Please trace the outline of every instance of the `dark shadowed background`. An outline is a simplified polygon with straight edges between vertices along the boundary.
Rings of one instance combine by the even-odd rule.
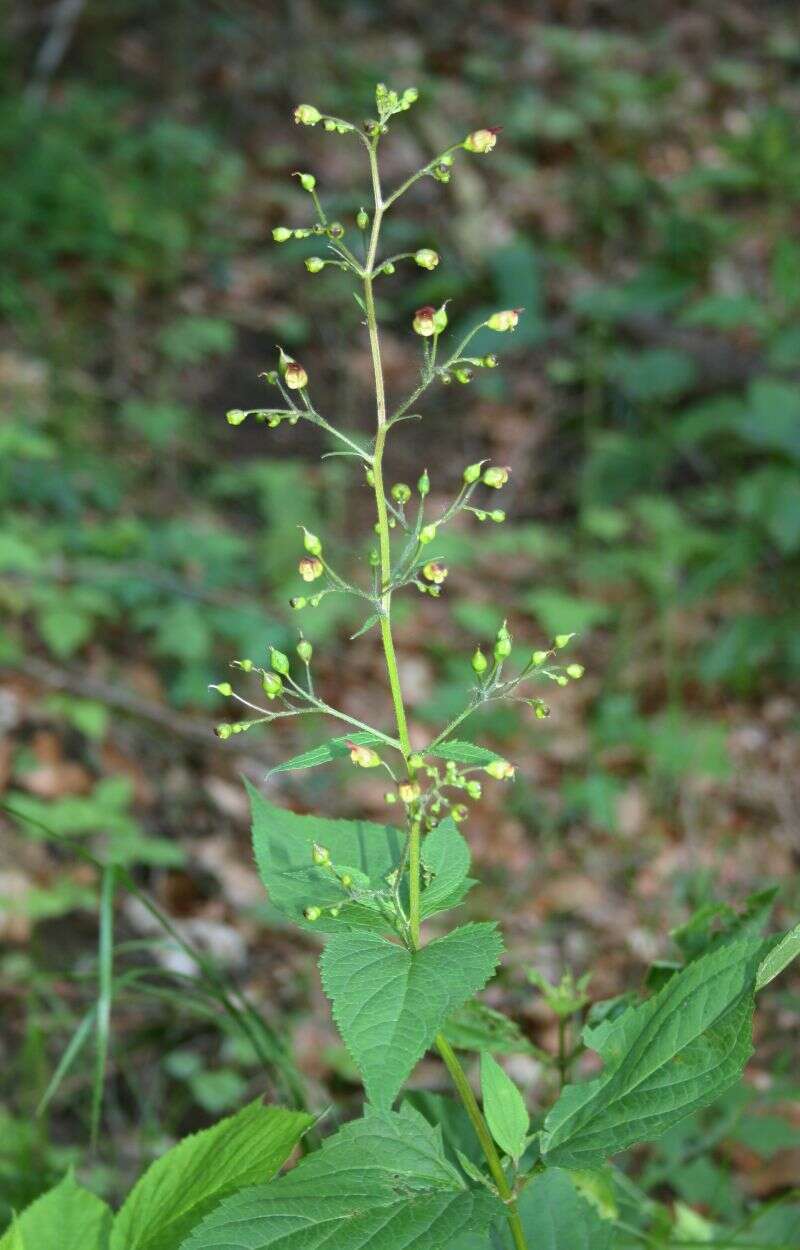
[[[358,120],[369,115],[375,81],[420,88],[420,104],[394,124],[383,155],[390,184],[478,125],[504,126],[492,157],[459,160],[450,186],[422,181],[388,228],[390,251],[429,245],[443,256],[437,271],[400,270],[380,288],[387,385],[398,398],[413,385],[420,355],[409,314],[447,297],[456,332],[495,308],[525,306],[519,331],[478,345],[503,350],[503,365],[466,387],[432,389],[423,416],[393,434],[389,479],[413,482],[427,462],[435,496],[451,496],[465,464],[487,456],[512,467],[505,526],[464,524],[446,540],[452,574],[438,603],[408,594],[397,614],[403,683],[418,744],[463,701],[474,643],[491,639],[504,615],[526,649],[568,630],[587,676],[554,694],[549,721],[496,710],[473,728],[518,765],[514,787],[492,786],[467,827],[483,882],[467,910],[501,917],[510,951],[491,996],[539,1047],[554,1045],[553,1030],[525,970],[594,972],[595,999],[636,986],[694,907],[780,885],[776,917],[787,925],[798,915],[800,595],[800,17],[795,3],[599,3],[248,2],[244,0],[7,0],[2,51],[0,246],[0,789],[0,1069],[0,1224],[74,1162],[95,1188],[114,1197],[166,1142],[241,1105],[247,1097],[302,1088],[314,1109],[358,1092],[318,983],[313,941],[288,932],[270,911],[251,864],[241,773],[261,783],[270,764],[328,735],[320,722],[217,741],[211,729],[227,712],[207,684],[225,679],[228,660],[294,644],[300,522],[363,571],[371,522],[370,493],[349,461],[318,461],[329,446],[308,427],[227,426],[225,409],[263,404],[277,341],[305,363],[321,410],[364,432],[371,424],[368,346],[344,274],[306,275],[302,260],[317,243],[272,244],[273,226],[311,224],[308,199],[290,174],[311,169],[333,214],[349,226],[369,189],[358,143],[292,124],[298,101]],[[800,1175],[797,1098],[798,981],[787,977],[765,997],[746,1089],[633,1161],[648,1184],[716,1215],[735,1215],[747,1197],[779,1197]],[[360,616],[334,595],[303,619],[325,695],[357,716],[388,724],[381,654],[372,636],[348,643]],[[293,808],[385,817],[381,783],[344,763],[268,781],[268,794]],[[130,887],[142,888],[209,967],[170,940]],[[524,1054],[510,1068],[536,1103],[543,1070]],[[101,870],[84,853],[126,869],[100,907]],[[246,992],[261,1023],[241,1029],[237,991]],[[92,1097],[103,1131],[89,1150]],[[432,1059],[419,1078],[434,1087],[442,1078]]]

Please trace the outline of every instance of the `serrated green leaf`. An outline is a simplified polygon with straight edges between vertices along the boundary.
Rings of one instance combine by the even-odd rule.
[[[183,1245],[180,1250],[295,1250],[439,1250],[456,1249],[461,1238],[484,1232],[502,1211],[491,1194],[469,1190],[459,1173],[444,1157],[440,1133],[408,1106],[400,1114],[368,1107],[364,1118],[346,1125],[292,1171],[271,1184],[243,1190],[224,1203]]]
[[[348,896],[331,872],[312,863],[312,848],[315,842],[328,848],[334,865],[362,874],[360,880],[375,889],[389,892],[384,878],[401,861],[404,838],[401,830],[364,821],[349,821],[299,815],[267,802],[253,787],[246,783],[251,802],[253,846],[259,873],[274,907],[296,924],[322,934],[341,932],[343,927],[363,927],[386,933],[393,932],[391,925],[378,910],[367,905],[347,902]],[[307,923],[302,912],[310,904],[321,908],[341,906],[337,920],[324,914],[312,924]]]
[[[776,939],[770,950],[759,965],[756,983],[756,991],[760,991],[784,970],[800,953],[800,923],[791,930]]]
[[[374,745],[383,741],[378,735],[365,731],[358,731],[351,734],[333,738],[308,751],[293,757],[270,770],[267,776],[272,776],[279,773],[324,765],[349,754],[349,742],[361,745]]]
[[[407,1076],[432,1042],[447,1015],[484,987],[494,971],[502,952],[502,941],[494,923],[465,925],[413,952],[367,932],[340,933],[329,942],[319,963],[324,988],[332,1002],[334,1016],[348,1051],[362,1074],[368,1097],[376,1106],[389,1107]]]
[[[602,1219],[595,1208],[578,1193],[568,1173],[559,1168],[548,1168],[545,1172],[533,1179],[523,1190],[519,1200],[519,1212],[528,1245],[533,1250],[610,1250],[614,1230],[611,1223]],[[506,1242],[510,1248],[510,1239],[506,1233]]]
[[[515,1084],[488,1052],[482,1052],[481,1057],[481,1089],[484,1115],[493,1138],[502,1151],[517,1162],[524,1153],[530,1120],[523,1098]]]
[[[277,1172],[314,1119],[307,1114],[264,1105],[257,1101],[210,1128],[186,1138],[150,1167],[134,1187],[114,1221],[110,1250],[173,1250],[221,1202],[239,1189],[270,1178]]]
[[[481,767],[504,758],[491,750],[471,743],[454,740],[448,740],[433,748],[428,748],[424,754],[471,767]]]
[[[100,1198],[78,1184],[70,1173],[59,1184],[36,1200],[18,1216],[14,1223],[0,1239],[0,1250],[108,1250],[112,1218],[111,1210]]]
[[[751,1024],[757,969],[764,945],[754,938],[726,946],[697,960],[673,977],[655,997],[584,1033],[586,1044],[603,1056],[607,1068],[597,1080],[565,1088],[546,1119],[541,1153],[547,1163],[579,1168],[592,1167],[635,1142],[652,1140],[696,1109],[712,1101],[737,1079],[752,1050]]]
[[[468,844],[458,830],[453,818],[446,818],[423,839],[421,855],[424,867],[431,877],[421,896],[421,916],[425,918],[453,907],[460,903],[474,883],[468,876],[471,860]]]

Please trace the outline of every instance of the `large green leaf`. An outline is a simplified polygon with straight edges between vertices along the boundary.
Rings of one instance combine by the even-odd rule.
[[[613,1227],[611,1223],[601,1218],[594,1206],[580,1195],[568,1173],[554,1167],[537,1176],[523,1191],[519,1201],[519,1211],[528,1244],[531,1250],[608,1250],[612,1243]],[[510,1248],[510,1239],[505,1235]]]
[[[363,1119],[348,1124],[288,1174],[273,1183],[243,1190],[221,1205],[182,1246],[181,1250],[386,1250],[446,1250],[474,1232],[484,1232],[499,1212],[499,1205],[489,1193],[468,1190],[459,1172],[445,1160],[440,1132],[409,1106],[397,1113],[368,1108]]]
[[[429,748],[424,754],[469,767],[484,767],[493,762],[504,758],[486,748],[467,742],[452,739],[443,742],[434,748]]]
[[[332,1001],[334,1017],[348,1050],[362,1074],[369,1099],[378,1106],[389,1107],[407,1076],[432,1042],[446,1017],[481,989],[491,977],[502,953],[502,940],[494,924],[466,924],[415,952],[366,932],[341,933],[329,941],[319,963],[324,989]]]
[[[340,932],[344,925],[372,928],[380,932],[392,932],[392,927],[375,906],[347,901],[348,896],[330,871],[312,863],[312,846],[317,843],[327,848],[336,867],[355,870],[350,874],[367,889],[389,893],[385,878],[402,858],[403,834],[401,830],[364,821],[349,821],[297,814],[267,802],[253,787],[248,785],[253,819],[253,846],[260,875],[274,907],[298,925],[324,933]],[[312,904],[321,908],[340,907],[339,917],[335,920],[324,913],[310,926],[304,918],[304,909]]]
[[[25,1209],[0,1240],[0,1250],[108,1250],[112,1218],[112,1213],[106,1204],[94,1194],[79,1185],[71,1174]]]
[[[278,1171],[313,1120],[312,1116],[254,1102],[235,1115],[227,1118],[210,1128],[186,1138],[151,1166],[134,1187],[114,1221],[110,1250],[174,1250],[196,1225],[224,1199],[237,1190],[271,1178]]]
[[[547,1117],[541,1143],[543,1156],[548,1163],[588,1168],[634,1143],[655,1138],[690,1113],[712,1101],[737,1079],[751,1051],[751,1025],[754,990],[763,944],[754,938],[725,946],[693,962],[675,976],[652,999],[585,1033],[586,1044],[602,1055],[607,1067],[598,1080],[566,1087]]]
[[[459,904],[475,882],[468,877],[471,859],[468,845],[451,818],[446,818],[424,838],[422,845],[422,856],[423,864],[430,879],[422,892],[421,903],[421,914],[423,918],[436,914]]]

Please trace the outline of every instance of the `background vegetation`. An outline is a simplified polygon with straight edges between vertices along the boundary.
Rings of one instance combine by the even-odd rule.
[[[792,2],[470,4],[113,0],[51,5],[8,2],[2,55],[0,144],[6,176],[0,207],[0,723],[0,981],[4,1102],[0,1112],[0,1225],[74,1163],[94,1189],[115,1198],[165,1144],[264,1091],[318,1108],[347,1098],[353,1076],[316,982],[313,941],[288,934],[267,906],[250,861],[241,772],[262,783],[268,766],[315,739],[282,732],[214,739],[223,660],[293,645],[299,522],[333,540],[364,533],[370,497],[349,466],[331,460],[320,473],[314,432],[226,426],[224,409],[259,404],[275,341],[303,361],[331,410],[366,428],[369,361],[359,315],[335,273],[302,280],[298,250],[272,247],[273,226],[306,221],[307,198],[288,175],[312,167],[340,218],[359,210],[360,151],[291,125],[292,106],[306,97],[346,116],[368,108],[375,80],[418,85],[423,99],[386,149],[401,171],[479,124],[505,127],[491,164],[462,164],[448,189],[427,181],[412,196],[413,236],[443,254],[441,269],[395,277],[397,302],[383,307],[388,383],[397,388],[417,365],[409,312],[455,292],[451,324],[493,307],[526,307],[504,367],[427,401],[425,423],[397,441],[392,480],[407,480],[427,446],[434,492],[450,493],[465,464],[488,455],[514,469],[503,501],[513,521],[491,529],[477,556],[467,529],[448,540],[460,605],[408,601],[399,631],[416,734],[461,697],[473,643],[495,633],[500,604],[512,604],[513,631],[535,643],[571,629],[588,676],[561,692],[546,723],[493,713],[484,729],[519,769],[514,790],[489,794],[469,831],[489,886],[469,906],[475,916],[501,913],[511,952],[495,995],[532,1045],[511,1063],[534,1103],[543,1074],[534,1049],[558,1044],[541,995],[525,974],[598,967],[589,996],[608,998],[671,952],[664,936],[704,903],[708,922],[774,882],[786,925],[798,914],[800,595],[800,147],[800,19]],[[764,1000],[747,1086],[630,1163],[654,1192],[734,1219],[751,1197],[778,1198],[798,1179],[798,982],[788,978]],[[349,643],[350,609],[327,597],[307,627],[333,700],[371,721],[385,715],[376,642]],[[269,794],[294,807],[382,814],[381,784],[343,764],[268,781]],[[398,248],[412,227],[393,222]]]

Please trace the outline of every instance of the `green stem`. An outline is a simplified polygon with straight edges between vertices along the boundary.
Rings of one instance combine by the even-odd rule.
[[[500,1198],[505,1206],[509,1226],[516,1250],[527,1250],[527,1243],[517,1207],[516,1199],[506,1177],[492,1137],[465,1073],[453,1049],[441,1032],[436,1038],[436,1045],[460,1097],[483,1151]]]
[[[401,194],[414,179],[405,184],[384,203],[382,196],[376,150],[377,140],[367,144],[375,208],[368,251],[363,271],[364,302],[373,368],[376,399],[377,430],[372,466],[378,525],[381,588],[381,608],[380,627],[386,665],[400,744],[408,767],[411,748],[391,626],[391,552],[387,505],[383,477],[383,458],[388,427],[385,389],[373,289],[373,276],[382,217],[386,207]],[[504,1172],[493,1140],[469,1083],[455,1053],[443,1035],[438,1034],[436,1044],[477,1135],[499,1195],[506,1208],[507,1219],[516,1250],[528,1250],[515,1198]],[[421,831],[419,820],[412,820],[409,827],[408,843],[409,893],[409,938],[413,950],[420,946],[420,883]]]

